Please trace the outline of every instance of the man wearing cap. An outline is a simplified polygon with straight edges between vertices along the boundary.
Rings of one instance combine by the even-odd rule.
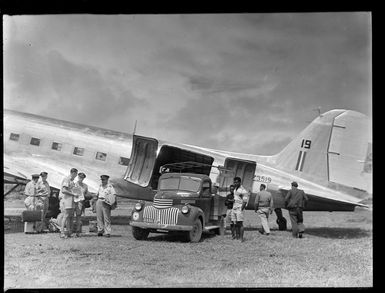
[[[27,197],[24,202],[27,209],[30,210],[35,210],[36,206],[36,201],[35,197],[37,194],[37,185],[39,177],[39,174],[33,174],[32,176],[32,180],[27,183],[24,190],[24,193]]]
[[[257,193],[255,200],[255,211],[259,217],[261,221],[262,226],[262,230],[259,233],[268,235],[270,234],[270,230],[269,226],[268,221],[269,214],[272,214],[273,210],[273,199],[271,193],[265,190],[266,189],[266,185],[261,183],[260,188],[260,192]]]
[[[88,186],[83,181],[86,176],[84,173],[78,173],[78,179],[76,183],[75,184],[75,188],[78,188],[80,192],[74,198],[75,209],[76,225],[76,237],[79,237],[81,233],[81,214],[83,213],[84,209],[84,201],[88,193]]]
[[[308,199],[306,195],[303,190],[299,189],[297,182],[292,182],[291,185],[292,188],[290,189],[285,197],[285,206],[289,211],[290,218],[292,227],[292,236],[298,238],[302,238],[305,228],[303,222],[303,210],[306,206]]]
[[[71,236],[72,232],[74,209],[75,205],[74,204],[74,196],[77,196],[73,191],[75,184],[74,180],[78,173],[78,171],[75,167],[70,170],[70,175],[64,178],[62,182],[59,196],[60,200],[60,204],[63,215],[61,222],[61,233],[60,238],[67,238]],[[67,233],[65,233],[64,227],[68,228],[67,229]]]
[[[50,195],[51,191],[49,184],[47,180],[48,174],[47,172],[41,172],[40,175],[41,179],[42,180],[37,183],[37,194],[39,197],[39,201],[40,199],[43,203],[43,212],[42,217],[43,229],[46,229],[48,225],[47,226],[46,219],[45,219],[48,209],[49,203],[48,199]]]
[[[109,175],[101,175],[100,177],[102,182],[98,190],[97,195],[96,208],[97,220],[98,232],[98,236],[103,236],[103,231],[106,237],[110,237],[111,229],[111,212],[112,206],[115,202],[115,195],[116,193],[112,184],[108,183]]]

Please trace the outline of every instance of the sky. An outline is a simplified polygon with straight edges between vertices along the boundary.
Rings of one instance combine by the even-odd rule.
[[[318,115],[317,108],[324,112],[333,109],[346,109],[358,111],[372,117],[372,71],[371,14],[366,12],[316,13],[167,14],[107,15],[75,14],[71,15],[27,15],[3,16],[4,108],[130,133],[137,121],[136,133],[165,140],[230,151],[272,156],[280,151]]]

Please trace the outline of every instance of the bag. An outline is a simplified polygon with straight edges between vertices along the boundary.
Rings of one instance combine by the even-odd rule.
[[[51,218],[49,221],[48,229],[49,231],[54,233],[56,232],[60,232],[60,226],[57,222],[57,220]]]
[[[86,199],[85,201],[84,199],[84,206],[83,204],[84,208],[90,208],[91,207],[90,202],[90,201]]]
[[[24,212],[23,210],[21,217],[22,215],[22,222],[32,222],[41,221],[42,217],[42,212],[41,210],[35,211],[25,210]]]
[[[89,232],[96,232],[98,231],[97,226],[97,221],[89,221]]]

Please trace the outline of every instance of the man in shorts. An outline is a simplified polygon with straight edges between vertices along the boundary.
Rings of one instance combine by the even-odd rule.
[[[74,203],[74,196],[77,196],[73,192],[75,185],[74,179],[75,179],[79,171],[75,168],[70,169],[70,175],[64,178],[62,182],[61,187],[59,198],[61,199],[61,206],[62,212],[64,211],[62,220],[61,221],[61,233],[60,238],[66,238],[71,237],[72,231],[75,204]],[[67,229],[67,234],[64,230],[65,226]]]
[[[234,202],[231,215],[231,220],[235,223],[236,239],[240,239],[242,243],[244,240],[244,229],[243,225],[244,217],[244,211],[249,199],[249,193],[241,184],[241,178],[239,177],[235,177],[233,181],[234,189]]]

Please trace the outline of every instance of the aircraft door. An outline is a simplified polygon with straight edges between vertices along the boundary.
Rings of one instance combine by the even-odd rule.
[[[233,183],[233,178],[237,176],[242,179],[242,184],[247,190],[251,190],[256,167],[256,162],[243,160],[232,158],[226,158],[225,162],[224,167],[227,171],[227,176],[220,174],[221,178],[219,179],[219,183],[220,187],[227,187]]]
[[[143,187],[147,187],[151,178],[153,169],[155,162],[157,154],[158,142],[156,139],[134,135],[133,138],[133,146],[130,161],[124,179],[128,181],[139,185]]]

